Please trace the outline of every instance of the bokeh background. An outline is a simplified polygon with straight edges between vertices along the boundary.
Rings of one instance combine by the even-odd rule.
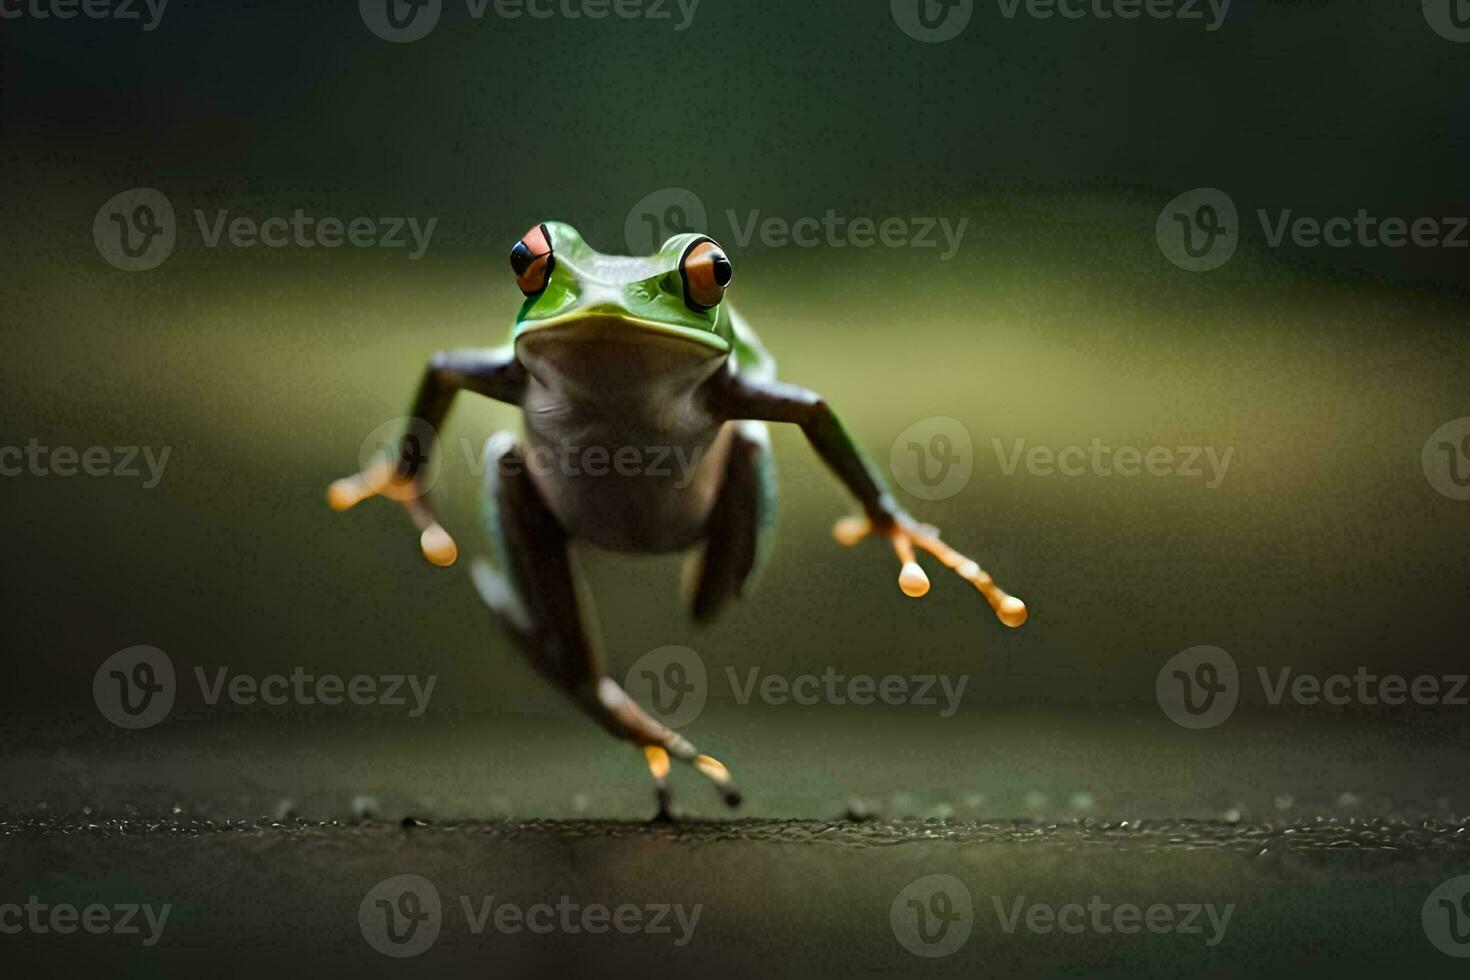
[[[1256,217],[1470,217],[1470,47],[1434,29],[1449,16],[1441,0],[1234,0],[1217,30],[1204,20],[1006,17],[1002,4],[960,3],[968,26],[939,44],[906,33],[917,9],[884,0],[665,4],[666,18],[504,17],[446,0],[434,29],[406,44],[373,33],[374,4],[170,1],[159,21],[11,16],[0,27],[0,446],[166,448],[163,477],[1,476],[0,862],[5,896],[169,898],[178,924],[161,950],[26,936],[6,951],[147,976],[249,966],[299,969],[301,948],[360,977],[394,964],[366,950],[352,914],[372,882],[409,870],[430,875],[444,892],[706,901],[703,941],[675,953],[646,944],[502,937],[494,955],[462,933],[441,940],[439,964],[568,971],[589,955],[618,968],[907,975],[916,968],[1080,976],[1318,969],[1439,975],[1455,964],[1425,941],[1418,910],[1431,888],[1466,869],[1463,816],[1470,807],[1466,706],[1269,704],[1256,673],[1461,675],[1470,508],[1422,458],[1433,433],[1469,413],[1470,248],[1272,245]],[[733,825],[690,772],[674,773],[683,830],[643,829],[653,803],[640,758],[590,725],[529,669],[458,568],[428,567],[404,514],[381,500],[333,515],[324,487],[355,468],[365,438],[406,411],[426,358],[443,347],[499,344],[520,301],[505,255],[528,225],[556,217],[611,253],[647,222],[693,221],[699,210],[737,268],[731,295],[793,380],[823,393],[914,510],[1031,605],[1024,629],[1004,630],[973,591],[936,571],[928,598],[905,599],[886,548],[841,549],[827,531],[852,506],[794,431],[774,432],[782,495],[779,540],[758,591],[707,630],[687,622],[676,556],[634,558],[583,550],[613,675],[668,644],[694,649],[711,677],[708,704],[686,732],[736,772],[752,822]],[[1086,894],[1241,903],[1228,947],[1090,936],[1071,945],[986,933],[948,961],[913,960],[888,930],[888,903],[908,881],[935,871],[959,875],[974,891],[1063,901]],[[208,704],[194,672],[263,675],[435,674],[428,709]],[[207,247],[193,216],[289,217],[299,209],[316,219],[409,216],[436,223],[428,249]],[[739,704],[725,669],[783,676],[937,674],[966,683],[961,707]],[[1231,456],[1223,478],[1007,473],[996,452],[1026,446],[1208,447]],[[751,221],[828,215],[964,223],[958,248],[786,246],[740,232]],[[447,428],[438,503],[466,558],[481,553],[475,463],[486,435],[517,424],[514,409],[461,397]],[[1235,714],[1214,728],[1181,728],[1159,707],[1154,683],[1171,656],[1201,644],[1228,651],[1242,677]],[[172,713],[144,731],[113,726],[92,696],[104,660],[136,644],[166,651],[180,678]],[[177,214],[177,242],[157,268],[131,273],[108,263],[93,233],[99,209],[130,188],[156,189]],[[1208,273],[1171,263],[1155,229],[1172,200],[1196,188],[1218,188],[1238,210],[1234,257]],[[970,477],[941,500],[915,498],[904,448],[939,418],[968,436]]]
[[[710,701],[688,734],[736,771],[753,817],[1104,821],[1198,817],[1231,827],[1310,821],[1455,821],[1470,808],[1465,706],[1270,705],[1255,673],[1461,675],[1470,504],[1437,491],[1421,458],[1432,433],[1467,414],[1470,248],[1272,246],[1256,214],[1460,219],[1470,214],[1470,46],[1437,34],[1419,0],[1234,0],[1224,22],[1037,18],[975,3],[968,27],[942,44],[914,39],[886,3],[706,1],[666,19],[475,18],[450,1],[432,32],[411,43],[385,43],[352,2],[169,3],[158,23],[22,17],[0,27],[0,446],[145,447],[169,453],[163,478],[0,476],[0,611],[6,670],[0,689],[0,808],[22,820],[43,813],[225,820],[647,818],[652,799],[639,757],[591,726],[533,674],[472,590],[467,567],[430,568],[404,515],[381,500],[333,515],[324,487],[355,468],[364,438],[406,410],[426,358],[440,348],[500,343],[520,301],[504,256],[528,225],[568,220],[602,251],[623,252],[630,228],[694,199],[737,268],[731,297],[777,356],[783,377],[823,392],[884,472],[915,426],[951,418],[970,436],[972,477],[944,500],[899,497],[1030,603],[1031,622],[1006,631],[970,588],[937,572],[928,598],[905,599],[885,548],[840,549],[827,529],[852,507],[794,430],[775,432],[782,529],[759,590],[707,630],[689,624],[679,591],[680,558],[584,553],[613,674],[666,644],[692,647],[710,672]],[[1337,866],[1342,877],[1212,858],[1109,858],[1101,864],[964,849],[968,872],[1019,890],[1208,880],[1218,894],[1254,898],[1256,967],[1316,951],[1270,923],[1365,937],[1317,952],[1338,966],[1402,966],[1401,942],[1430,958],[1413,916],[1422,895],[1453,866]],[[764,870],[782,902],[811,887],[874,898],[882,953],[857,919],[785,919],[825,940],[808,947],[778,929],[768,943],[791,963],[905,971],[882,923],[888,894],[943,848],[904,861],[772,855],[689,848],[708,877],[737,860]],[[193,675],[307,673],[437,675],[428,710],[209,705]],[[961,709],[738,704],[725,668],[762,673],[967,676]],[[213,216],[414,217],[437,224],[421,259],[396,248],[207,248],[194,210]],[[1232,453],[1224,479],[1006,473],[993,446],[1089,446],[1208,447]],[[824,217],[942,219],[965,228],[958,248],[782,246],[735,232],[752,219]],[[93,700],[93,674],[113,652],[143,643],[167,652],[181,683],[168,720],[140,732],[112,726]],[[1159,709],[1154,682],[1171,655],[1202,643],[1229,651],[1243,677],[1236,714],[1215,729],[1180,728]],[[517,424],[514,410],[463,397],[448,424],[438,502],[466,557],[482,552],[474,461],[487,434]],[[106,201],[139,186],[164,193],[180,220],[174,250],[157,269],[129,273],[103,260],[92,227]],[[1202,186],[1226,192],[1240,212],[1236,254],[1216,271],[1191,273],[1167,260],[1155,224],[1177,195]],[[541,858],[584,887],[663,880],[665,850],[573,851],[551,843],[484,842],[516,881],[536,882]],[[1096,942],[1058,961],[1008,946],[998,964],[1121,974],[1140,966],[1202,968],[1166,947],[1138,962]],[[138,866],[54,839],[15,874],[167,873],[167,849]],[[750,965],[767,922],[739,882],[715,898],[743,911],[699,969]],[[263,845],[190,852],[191,867],[225,867],[251,887],[282,888]],[[327,844],[296,864],[293,888],[329,888],[336,852]],[[708,788],[676,772],[679,805],[696,817],[722,813]],[[468,867],[453,848],[417,856],[447,877]],[[294,932],[253,952],[290,962]],[[543,947],[525,962],[566,967]]]

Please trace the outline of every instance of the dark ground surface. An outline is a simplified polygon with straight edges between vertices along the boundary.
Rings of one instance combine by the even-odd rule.
[[[153,820],[70,816],[6,821],[1,843],[8,894],[36,894],[45,902],[170,902],[173,910],[160,943],[148,950],[135,937],[34,935],[6,936],[7,960],[48,966],[64,976],[91,966],[136,976],[300,974],[390,976],[431,971],[452,975],[611,974],[890,976],[1095,976],[1460,975],[1464,966],[1433,949],[1420,926],[1420,907],[1440,881],[1470,867],[1470,831],[1465,823],[1405,823],[1330,817],[1267,825],[1180,821],[979,822],[935,819],[869,823],[763,820],[657,826],[615,821],[465,821],[405,829],[394,823],[228,823],[185,818]],[[1022,895],[1030,902],[1207,903],[1236,906],[1222,942],[1209,947],[1210,927],[1197,935],[1005,934],[992,907],[992,895],[1009,908]],[[564,894],[580,904],[677,903],[702,908],[690,941],[678,947],[678,926],[669,935],[474,933],[460,900],[555,904]],[[975,905],[974,931],[963,947],[945,959],[920,960],[901,948],[889,923],[890,904],[911,880],[938,872],[964,881]],[[358,906],[375,883],[398,874],[420,874],[434,884],[443,904],[441,929],[431,948],[412,960],[387,959],[368,946],[357,920]]]
[[[90,967],[135,976],[266,975],[486,975],[1120,976],[1459,975],[1463,963],[1436,950],[1421,924],[1421,909],[1438,884],[1470,871],[1470,788],[1450,726],[1242,717],[1215,731],[1184,732],[1154,713],[963,713],[945,720],[897,712],[817,725],[785,712],[712,707],[694,729],[739,775],[748,799],[739,817],[717,811],[713,793],[687,770],[674,773],[686,820],[673,826],[645,823],[652,800],[638,758],[574,718],[528,721],[516,731],[465,723],[421,729],[379,724],[340,730],[169,722],[144,742],[80,731],[61,748],[20,741],[0,766],[9,811],[0,825],[0,897],[9,902],[170,904],[161,940],[145,948],[141,936],[23,934],[3,937],[6,960],[70,974]],[[1095,897],[1106,904],[1235,906],[1218,944],[1208,923],[1200,934],[1006,932],[995,906],[1086,904]],[[492,903],[668,904],[701,911],[685,943],[677,923],[668,934],[475,931],[472,912]],[[902,889],[932,873],[958,878],[973,901],[973,933],[951,956],[922,960],[904,949],[889,918]],[[377,883],[404,873],[427,878],[441,899],[440,933],[413,959],[386,958],[368,944],[357,913]],[[905,764],[873,767],[876,752]],[[842,819],[854,805],[871,819]]]

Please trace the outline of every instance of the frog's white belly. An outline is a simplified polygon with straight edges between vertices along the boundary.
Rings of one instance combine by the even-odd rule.
[[[528,471],[552,513],[572,536],[618,551],[665,552],[686,549],[700,541],[724,477],[732,428],[685,404],[677,407],[667,404],[576,404],[534,384],[524,405],[525,437],[523,453]]]

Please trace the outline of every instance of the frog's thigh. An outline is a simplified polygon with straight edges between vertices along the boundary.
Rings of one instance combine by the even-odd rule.
[[[575,696],[591,696],[602,671],[597,650],[584,627],[568,546],[569,536],[545,504],[531,480],[514,434],[500,431],[487,441],[482,507],[495,555],[494,565],[482,560],[473,569],[476,585],[487,604],[509,621],[535,669]]]
[[[767,428],[763,422],[740,421],[736,427],[721,489],[707,524],[704,545],[695,558],[696,577],[692,606],[693,617],[700,622],[711,621],[730,601],[742,595],[760,567],[769,548],[774,527],[776,501],[774,471]]]
[[[521,452],[513,435],[500,432],[487,443],[484,506],[499,568],[483,561],[475,567],[476,583],[488,604],[510,620],[520,645],[535,668],[563,690],[585,712],[612,734],[642,746],[654,746],[701,766],[697,752],[687,739],[653,719],[604,673],[602,657],[590,631],[594,618],[579,605],[580,584],[568,550],[569,536],[545,504],[527,471]],[[734,792],[726,777],[704,770],[728,796]]]

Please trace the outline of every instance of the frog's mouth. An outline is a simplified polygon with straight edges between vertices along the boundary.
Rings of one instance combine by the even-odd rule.
[[[659,337],[685,341],[705,346],[717,353],[724,354],[730,351],[730,344],[715,333],[695,328],[637,317],[622,312],[609,313],[593,311],[577,311],[541,320],[524,321],[519,325],[518,340],[545,334],[547,339],[582,340],[612,340],[623,334],[628,342],[646,340],[656,342]]]
[[[723,337],[699,329],[634,317],[622,312],[582,311],[537,321],[526,321],[519,326],[516,338],[517,353],[531,372],[553,386],[578,389],[591,394],[641,394],[668,395],[708,378],[727,357],[732,347]]]

